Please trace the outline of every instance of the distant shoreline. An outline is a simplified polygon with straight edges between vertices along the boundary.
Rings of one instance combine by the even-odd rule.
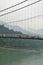
[[[43,40],[43,38],[42,38],[38,36],[32,36],[24,34],[0,34],[0,38],[9,38],[20,39],[32,39],[39,40]]]

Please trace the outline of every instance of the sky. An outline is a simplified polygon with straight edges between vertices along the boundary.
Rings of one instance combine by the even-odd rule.
[[[20,10],[7,15],[0,17],[0,23],[1,25],[2,21],[1,23],[2,20],[3,22],[4,25],[9,27],[10,26],[16,26],[14,25],[19,26],[22,28],[27,30],[32,29],[36,30],[43,29],[43,0],[40,1],[40,2],[33,5]],[[0,0],[0,10],[4,9],[18,3],[23,1],[25,0],[20,1],[22,0]],[[28,1],[22,4],[12,8],[3,12],[0,12],[0,15],[4,13],[6,13],[14,10],[29,4],[34,2],[39,0],[28,0]],[[20,20],[30,18],[36,16],[38,16],[39,15],[41,16],[37,17],[24,21],[18,21]]]

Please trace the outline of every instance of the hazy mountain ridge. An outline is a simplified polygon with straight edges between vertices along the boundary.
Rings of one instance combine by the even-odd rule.
[[[3,25],[0,25],[0,34],[23,34],[21,32],[17,31],[13,31],[13,29],[11,29],[11,30]]]
[[[40,29],[40,30],[29,29],[29,30],[26,30],[26,29],[21,28],[21,27],[16,25],[15,26],[12,26],[12,25],[11,26],[8,26],[6,24],[4,24],[3,27],[2,25],[4,22],[2,21],[0,22],[1,25],[0,26],[2,26],[2,28],[5,27],[6,29],[4,30],[4,29],[0,29],[0,30],[3,30],[2,33],[4,32],[4,33],[6,32],[7,33],[9,32],[7,30],[10,30],[9,33],[17,33],[18,32],[18,33],[23,33],[23,34],[26,34],[31,36],[40,36],[40,37],[43,37],[43,29]],[[6,31],[5,30],[6,30]],[[12,32],[11,32],[12,31]]]
[[[24,34],[32,34],[30,32],[24,29],[19,26],[11,26],[9,27],[15,31],[19,31],[23,33]]]
[[[23,33],[23,34],[27,34],[33,36],[43,36],[43,29],[37,30],[29,29],[27,32],[27,30],[22,28],[18,26],[11,26],[9,27],[15,31],[19,31]]]

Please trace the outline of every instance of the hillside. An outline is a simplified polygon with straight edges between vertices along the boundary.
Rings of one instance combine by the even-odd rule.
[[[6,27],[15,31],[18,31],[24,33],[22,34],[26,34],[30,36],[40,36],[38,37],[43,38],[43,29],[36,30],[32,29],[27,29],[29,30],[25,29],[24,29],[17,25],[13,26],[12,25],[8,27],[7,25]]]
[[[18,31],[14,31],[9,29],[5,27],[3,26],[5,25],[0,25],[0,34],[22,34],[22,33]]]

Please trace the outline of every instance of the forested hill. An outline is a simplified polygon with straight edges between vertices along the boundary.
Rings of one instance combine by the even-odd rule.
[[[0,25],[0,34],[22,34],[22,33],[18,31],[14,31],[7,28],[3,25]]]

